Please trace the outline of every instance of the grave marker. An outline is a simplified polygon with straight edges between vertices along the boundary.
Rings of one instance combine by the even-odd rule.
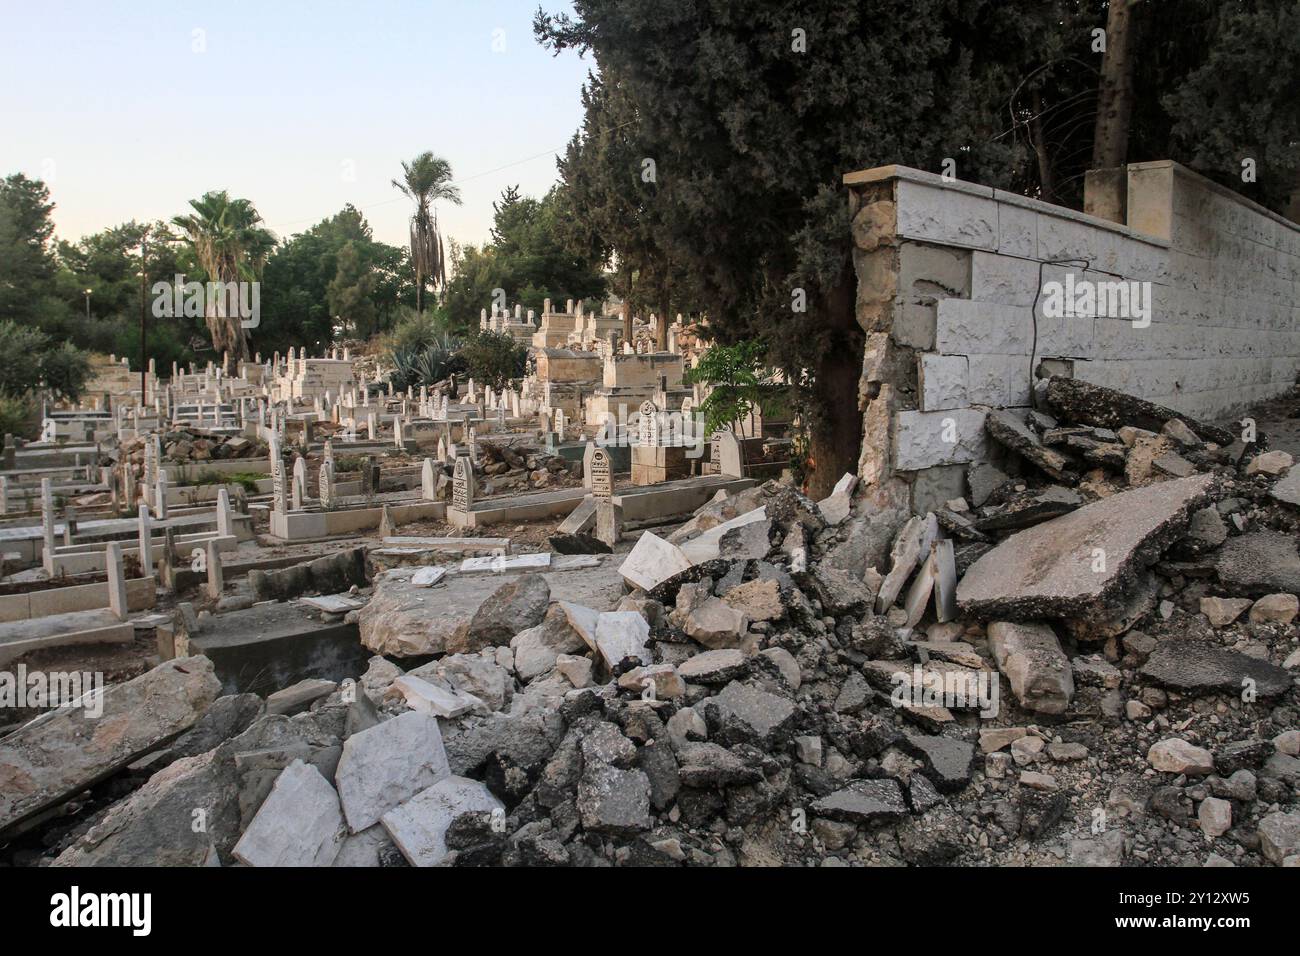
[[[474,499],[474,476],[472,463],[467,456],[457,456],[453,473],[452,506],[460,511],[467,512],[471,510]]]

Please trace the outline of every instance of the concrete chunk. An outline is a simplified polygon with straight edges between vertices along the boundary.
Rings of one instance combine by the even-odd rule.
[[[644,532],[618,570],[624,579],[632,587],[648,591],[664,581],[690,568],[691,563],[682,550],[650,532]]]
[[[76,705],[46,712],[0,740],[0,830],[28,815],[60,802],[121,768],[193,725],[221,691],[210,659],[200,656],[171,660],[130,681],[92,691]]]
[[[1069,660],[1064,653],[1054,632],[1042,624],[1019,624],[1008,622],[994,622],[988,626],[989,646],[999,670],[1006,675],[1023,709],[1040,713],[1059,714],[1067,710],[1074,691],[1073,675]]]
[[[345,741],[335,780],[350,830],[356,834],[377,822],[382,815],[450,774],[450,770],[438,723],[434,717],[411,711],[353,735]]]
[[[975,562],[958,586],[957,597],[962,610],[977,616],[1023,619],[1093,615],[1106,608],[1118,609],[1142,569],[1153,562],[1166,545],[1180,537],[1192,513],[1209,491],[1214,476],[1204,475],[1143,487],[1102,499],[1061,517],[1014,534]]]
[[[415,867],[437,866],[446,858],[448,851],[445,840],[446,832],[456,817],[466,813],[504,814],[504,806],[483,783],[460,776],[449,776],[418,793],[400,806],[385,813],[380,822],[403,855]]]
[[[278,777],[270,794],[233,850],[233,854],[239,861],[251,866],[331,866],[339,851],[346,833],[337,793],[315,767],[296,759]]]

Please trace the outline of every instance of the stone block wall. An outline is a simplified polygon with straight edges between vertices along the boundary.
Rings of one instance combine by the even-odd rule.
[[[1028,407],[1036,374],[1065,374],[1129,392],[1198,417],[1218,420],[1290,389],[1300,368],[1300,226],[1166,160],[1089,174],[1084,214],[1006,192],[894,165],[846,175],[852,219],[858,318],[868,337],[859,401],[864,414],[864,447],[859,469],[867,485],[903,478],[910,486],[913,509],[935,494],[960,493],[963,467],[992,453],[982,427],[987,409]],[[1149,283],[1150,321],[1094,315],[1054,318],[1047,315],[1046,283],[1119,281]]]

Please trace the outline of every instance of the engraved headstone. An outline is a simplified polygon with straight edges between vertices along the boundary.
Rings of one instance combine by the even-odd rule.
[[[462,511],[469,511],[472,507],[474,499],[474,477],[472,463],[468,456],[457,456],[453,473],[452,500],[452,507]]]

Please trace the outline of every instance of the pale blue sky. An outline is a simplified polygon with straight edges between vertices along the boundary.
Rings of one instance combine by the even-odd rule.
[[[581,123],[580,87],[593,63],[568,52],[555,58],[535,43],[530,25],[539,0],[94,0],[0,0],[0,176],[19,171],[48,181],[58,236],[70,239],[125,221],[166,218],[185,211],[187,200],[218,187],[252,200],[278,236],[301,231],[350,202],[362,208],[379,239],[404,244],[409,204],[389,185],[404,160],[430,148],[452,162],[465,205],[438,207],[445,235],[477,244],[488,237],[492,202],[506,185],[518,183],[525,194],[540,195],[556,180],[554,157]],[[547,11],[569,8],[563,0],[542,0]]]

